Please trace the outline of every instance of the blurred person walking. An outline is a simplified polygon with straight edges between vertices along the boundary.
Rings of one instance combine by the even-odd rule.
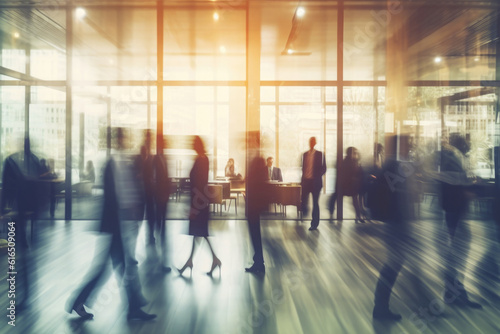
[[[84,283],[80,289],[74,292],[67,302],[66,309],[70,314],[73,310],[84,319],[92,319],[94,315],[86,311],[84,305],[88,303],[90,295],[98,288],[98,284],[108,279],[110,274],[107,270],[108,259],[110,259],[125,291],[128,301],[127,320],[152,320],[156,315],[146,313],[140,309],[148,303],[142,294],[137,265],[139,264],[135,258],[135,251],[139,227],[139,222],[143,216],[142,190],[140,184],[139,173],[133,159],[124,153],[127,148],[127,137],[123,128],[117,128],[117,153],[111,156],[106,164],[104,174],[104,201],[101,225],[101,232],[110,236],[111,240],[103,252],[97,252],[94,261],[94,267],[88,272]]]
[[[204,238],[207,242],[212,255],[212,263],[210,271],[207,274],[211,276],[216,268],[219,267],[219,275],[221,268],[221,261],[216,255],[208,238],[209,206],[211,193],[209,193],[208,186],[209,161],[205,151],[203,140],[198,136],[194,136],[193,147],[197,154],[194,164],[190,173],[191,201],[191,205],[189,217],[189,234],[193,236],[193,242],[191,252],[189,257],[185,264],[178,270],[181,275],[188,267],[192,273],[194,255],[198,236]]]

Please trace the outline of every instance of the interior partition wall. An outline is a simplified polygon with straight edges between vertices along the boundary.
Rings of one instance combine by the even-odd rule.
[[[414,1],[345,1],[315,2],[279,1],[155,1],[105,2],[101,4],[75,1],[54,5],[30,4],[6,1],[1,4],[0,123],[0,156],[2,160],[21,148],[20,141],[29,134],[35,155],[53,161],[55,171],[64,182],[56,199],[55,219],[98,219],[102,194],[102,169],[113,148],[115,126],[129,128],[132,139],[131,151],[138,151],[146,129],[155,132],[152,153],[165,153],[169,159],[169,170],[173,177],[187,177],[194,156],[187,138],[196,134],[204,138],[210,161],[210,178],[222,177],[227,159],[234,158],[242,175],[246,175],[246,131],[260,130],[262,154],[274,157],[275,165],[282,169],[285,181],[300,182],[300,155],[307,149],[309,137],[316,136],[319,149],[325,152],[328,170],[324,178],[323,195],[333,193],[336,182],[336,167],[350,145],[359,149],[364,167],[373,164],[373,144],[383,142],[386,134],[411,133],[420,147],[438,150],[447,132],[460,132],[471,141],[471,169],[484,178],[494,178],[493,161],[498,123],[498,3],[461,1],[458,7]],[[89,160],[94,164],[96,179],[89,200],[75,193]],[[443,98],[473,91],[483,87],[491,87],[489,94],[460,96],[442,107]],[[344,214],[342,202],[339,198],[337,218],[353,218],[351,209]]]

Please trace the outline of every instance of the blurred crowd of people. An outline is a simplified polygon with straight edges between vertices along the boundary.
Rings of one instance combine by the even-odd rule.
[[[477,308],[482,306],[471,300],[461,279],[464,257],[456,255],[459,242],[463,254],[463,240],[457,242],[457,230],[467,227],[462,223],[471,195],[471,187],[477,183],[466,169],[465,161],[469,146],[465,138],[453,133],[442,142],[440,150],[419,155],[412,137],[404,135],[388,137],[384,145],[375,142],[373,165],[363,169],[360,163],[360,152],[354,147],[347,147],[345,159],[338,162],[335,191],[328,200],[328,209],[332,220],[336,206],[345,196],[352,197],[356,223],[377,220],[386,223],[389,231],[385,237],[387,260],[381,269],[376,286],[373,317],[377,319],[398,320],[402,317],[389,309],[389,301],[397,276],[405,262],[408,245],[412,243],[411,224],[417,217],[416,205],[420,200],[419,188],[423,182],[434,182],[441,187],[441,206],[445,216],[448,239],[443,256],[444,269],[443,275],[444,303]],[[116,149],[107,160],[103,174],[104,201],[100,230],[111,238],[104,252],[96,252],[95,264],[86,276],[80,288],[71,295],[66,306],[68,312],[74,311],[84,319],[90,319],[94,316],[84,306],[91,304],[90,297],[109,277],[108,263],[110,261],[128,299],[128,320],[150,320],[157,316],[141,310],[148,302],[142,293],[135,251],[141,221],[146,220],[146,244],[148,257],[157,259],[159,268],[166,274],[172,270],[167,264],[165,229],[166,215],[171,187],[166,158],[163,153],[152,154],[153,132],[146,131],[139,155],[130,154],[127,130],[119,127],[116,131]],[[28,273],[28,242],[26,236],[26,220],[36,219],[40,204],[37,181],[56,178],[53,160],[40,160],[31,152],[28,138],[23,150],[8,157],[4,164],[2,183],[2,214],[12,213],[18,226],[19,252],[23,254],[19,272]],[[261,153],[259,132],[249,132],[246,137],[248,152],[245,199],[249,233],[254,252],[253,264],[244,270],[259,275],[265,272],[265,266],[260,223],[261,214],[270,208],[269,183],[283,181],[281,170],[273,165],[274,160],[271,156],[265,160]],[[220,275],[221,262],[209,240],[209,205],[212,194],[209,189],[209,162],[203,141],[199,136],[194,136],[192,148],[197,154],[189,176],[190,186],[189,235],[193,236],[191,252],[186,262],[178,271],[181,276],[188,268],[192,270],[195,250],[200,241],[206,240],[213,258],[208,276],[218,269]],[[312,196],[310,232],[317,230],[320,223],[319,199],[326,171],[325,154],[316,149],[316,137],[310,137],[308,150],[302,154],[301,207],[303,219],[309,216],[309,197]],[[93,163],[89,160],[80,177],[81,181],[94,183],[96,179]],[[225,177],[243,179],[236,169],[233,158],[229,160],[225,168]],[[24,274],[24,299],[18,304],[23,305],[29,301],[29,275]],[[166,142],[160,142],[158,152],[162,152]]]

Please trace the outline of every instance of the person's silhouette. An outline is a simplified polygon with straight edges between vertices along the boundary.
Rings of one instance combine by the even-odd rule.
[[[467,186],[472,184],[468,178],[462,162],[469,149],[469,145],[463,137],[457,134],[451,134],[449,140],[449,145],[443,145],[441,157],[441,172],[445,177],[441,183],[442,207],[445,212],[445,218],[449,239],[444,255],[445,268],[444,273],[445,288],[444,297],[444,302],[448,304],[453,304],[467,306],[473,308],[481,308],[481,305],[470,300],[463,284],[459,279],[460,273],[459,268],[464,267],[470,245],[470,232],[468,224],[462,222],[468,206],[468,201]],[[457,229],[462,231],[457,235]]]
[[[209,207],[211,193],[209,192],[208,187],[209,159],[206,155],[203,141],[199,136],[195,136],[193,144],[193,148],[197,154],[195,162],[190,173],[191,199],[191,205],[189,217],[189,234],[193,236],[193,242],[190,256],[184,265],[178,270],[181,275],[188,266],[192,272],[193,265],[193,258],[195,251],[197,237],[202,237],[207,241],[212,255],[212,265],[210,271],[206,274],[211,275],[218,266],[220,274],[221,262],[216,255],[208,237]]]
[[[407,136],[399,136],[401,145],[400,160],[396,160],[397,137],[393,136],[389,147],[387,151],[388,155],[382,170],[382,176],[377,179],[375,187],[378,200],[374,213],[374,219],[380,220],[386,223],[384,237],[387,250],[387,259],[380,272],[375,291],[375,303],[373,311],[373,318],[380,320],[401,320],[401,315],[391,312],[389,308],[389,302],[393,287],[406,258],[406,253],[411,242],[409,227],[409,220],[411,216],[411,193],[410,182],[411,175],[401,176],[401,171],[412,170],[411,163],[405,160],[408,153]]]
[[[4,163],[2,178],[1,215],[10,214],[9,221],[14,223],[17,258],[16,268],[19,277],[16,294],[18,296],[16,302],[16,309],[19,311],[28,307],[30,302],[31,283],[30,260],[29,246],[27,236],[27,219],[37,219],[39,211],[41,199],[38,195],[39,185],[37,182],[44,170],[37,156],[31,152],[29,138],[24,138],[24,149],[7,157]]]
[[[245,268],[245,272],[258,273],[265,272],[265,267],[263,255],[262,241],[260,223],[260,214],[267,209],[269,205],[267,183],[268,173],[265,161],[260,154],[260,132],[248,132],[249,162],[248,164],[249,168],[246,180],[246,212],[251,240],[254,249],[253,264],[251,267]]]
[[[127,319],[132,320],[152,320],[156,315],[146,313],[140,309],[148,303],[142,294],[135,256],[135,249],[139,227],[138,222],[143,218],[143,205],[140,199],[140,181],[137,176],[139,174],[135,167],[132,159],[123,152],[127,147],[127,141],[124,129],[117,128],[117,140],[118,152],[108,160],[105,167],[104,176],[104,203],[100,231],[111,236],[111,241],[104,251],[104,255],[98,252],[94,261],[98,266],[90,271],[85,284],[68,299],[66,309],[70,314],[73,310],[84,319],[93,319],[93,314],[87,312],[84,306],[88,301],[91,294],[104,279],[107,272],[106,268],[109,258],[122,282],[128,299],[128,312]]]
[[[323,182],[322,178],[326,171],[326,167],[324,154],[320,151],[315,150],[316,140],[315,136],[309,139],[309,151],[305,152],[302,157],[302,177],[301,181],[302,191],[301,201],[302,207],[302,212],[303,216],[307,214],[308,210],[308,206],[309,194],[312,194],[313,205],[311,225],[309,230],[315,230],[318,228],[320,215],[319,201],[319,197]]]
[[[360,193],[363,180],[363,171],[359,163],[359,154],[357,149],[353,147],[348,147],[346,151],[346,156],[340,165],[338,169],[336,185],[336,191],[330,198],[329,203],[330,217],[333,218],[337,197],[350,196],[352,197],[353,204],[356,216],[356,222],[360,221],[362,223],[366,222],[362,218],[362,214],[360,197]]]

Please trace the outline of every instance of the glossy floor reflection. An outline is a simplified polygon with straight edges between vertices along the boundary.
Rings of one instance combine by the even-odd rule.
[[[244,267],[250,264],[252,252],[245,221],[215,220],[210,226],[216,252],[222,261],[222,278],[217,273],[211,278],[204,273],[209,270],[211,258],[206,243],[195,256],[193,273],[180,276],[174,271],[164,275],[145,257],[143,228],[139,237],[137,252],[144,294],[151,301],[143,310],[159,315],[155,321],[140,323],[127,323],[126,312],[114,277],[105,285],[91,310],[95,313],[95,320],[82,321],[74,315],[67,315],[63,309],[67,297],[81,282],[92,261],[96,243],[99,239],[96,221],[37,221],[33,248],[36,282],[32,309],[18,315],[15,331],[22,333],[293,333],[499,333],[500,329],[497,319],[500,308],[497,233],[494,223],[487,221],[466,221],[471,230],[471,244],[464,281],[473,299],[483,304],[483,311],[455,307],[435,308],[442,297],[443,286],[439,253],[445,236],[440,222],[428,220],[413,223],[414,242],[408,246],[409,258],[395,285],[391,308],[403,315],[403,321],[396,323],[373,322],[371,315],[374,289],[379,270],[386,256],[381,237],[387,228],[381,223],[354,224],[351,220],[331,223],[323,219],[317,232],[309,232],[307,222],[280,220],[262,221],[266,274],[261,277],[244,273]],[[186,234],[188,221],[168,221],[170,263],[173,267],[182,265],[189,253],[192,240]],[[1,283],[0,304],[6,304],[6,284]],[[7,332],[7,322],[0,322],[0,333]],[[2,264],[7,260],[2,254]]]

